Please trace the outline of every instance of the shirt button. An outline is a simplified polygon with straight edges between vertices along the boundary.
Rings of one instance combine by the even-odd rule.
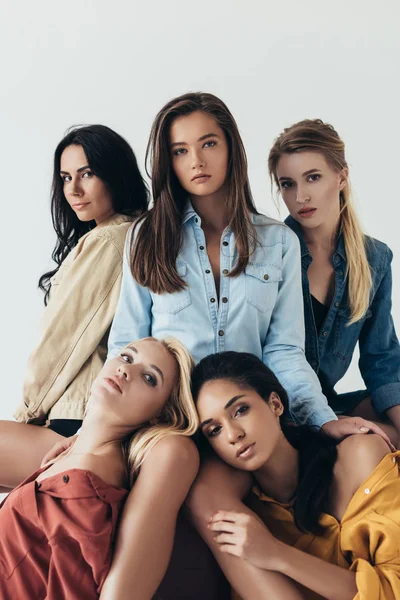
[[[325,331],[321,334],[325,337],[327,336],[327,332]]]
[[[227,275],[229,273],[228,269],[223,269],[222,273],[225,275]]]
[[[222,245],[223,243],[223,246],[228,246],[228,242],[227,241],[223,241]]]
[[[338,307],[339,306],[339,302],[337,300],[335,303],[335,307]]]
[[[205,272],[206,274],[210,274],[210,270],[208,269],[206,269]]]
[[[396,459],[394,456],[392,459],[393,464],[394,463],[396,463]]]
[[[264,280],[268,280],[269,279],[269,275],[268,274],[264,274]]]
[[[343,271],[341,270],[337,273],[341,276],[343,276]]]
[[[68,475],[64,475],[63,478],[64,483],[68,483],[69,479],[69,476]]]
[[[227,303],[228,302],[228,298],[227,297],[223,297],[222,300],[223,303]]]
[[[215,298],[212,297],[210,300],[211,303],[214,303],[215,302]]]
[[[195,221],[197,223],[198,223],[198,219],[196,216]]]
[[[218,335],[222,337],[223,335],[224,337],[224,331],[223,330],[219,330]]]
[[[199,246],[200,251],[201,250],[204,250],[204,246]]]
[[[368,488],[367,488],[364,490],[365,494],[369,494],[370,493],[370,489]]]

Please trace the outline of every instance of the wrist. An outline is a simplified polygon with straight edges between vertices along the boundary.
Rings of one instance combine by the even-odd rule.
[[[273,550],[268,558],[268,569],[285,574],[289,566],[290,561],[288,557],[290,552],[290,546],[279,540],[275,538],[274,546]]]

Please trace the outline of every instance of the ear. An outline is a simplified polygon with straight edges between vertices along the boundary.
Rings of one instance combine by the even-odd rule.
[[[342,191],[348,184],[348,180],[349,172],[348,168],[345,168],[340,172],[339,177],[339,190]]]
[[[279,418],[283,413],[284,412],[284,408],[281,400],[278,394],[274,392],[272,392],[269,397],[268,404],[269,404],[271,409],[275,416]]]

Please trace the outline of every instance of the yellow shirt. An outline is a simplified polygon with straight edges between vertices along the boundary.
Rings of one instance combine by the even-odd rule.
[[[358,592],[354,600],[400,600],[400,479],[399,472],[400,450],[384,457],[375,469],[358,489],[351,500],[340,523],[331,515],[323,514],[320,522],[326,528],[322,536],[301,533],[295,526],[291,506],[278,503],[255,488],[247,504],[264,522],[273,535],[282,541],[312,555],[355,572]],[[307,600],[315,600],[321,597],[310,591]]]
[[[23,402],[14,415],[18,421],[43,424],[49,419],[83,419],[85,408],[93,381],[102,367],[106,358],[108,334],[117,305],[122,277],[122,261],[125,238],[132,221],[131,217],[115,214],[82,237],[63,262],[51,282],[50,299],[41,319],[41,338],[29,359],[24,380]]]

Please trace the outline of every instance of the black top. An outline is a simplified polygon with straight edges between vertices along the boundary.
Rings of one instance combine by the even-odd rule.
[[[323,304],[312,295],[311,294],[312,305],[316,327],[319,334],[327,315],[330,307]]]

